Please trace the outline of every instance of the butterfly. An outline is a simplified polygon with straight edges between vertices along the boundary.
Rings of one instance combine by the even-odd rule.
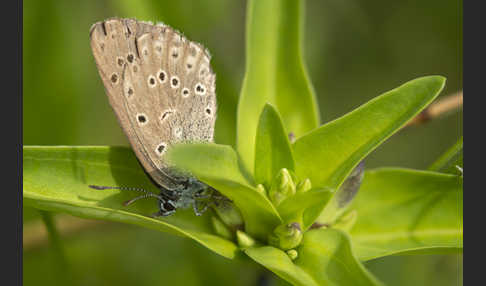
[[[92,51],[111,106],[138,160],[149,177],[161,191],[159,195],[140,188],[120,187],[112,187],[89,185],[95,189],[114,189],[138,191],[143,194],[126,202],[125,206],[144,198],[157,198],[159,209],[152,217],[172,215],[178,208],[186,208],[192,205],[197,216],[201,215],[207,208],[212,198],[220,196],[216,191],[190,175],[184,174],[168,164],[164,158],[166,153],[174,144],[192,142],[212,142],[216,115],[215,75],[211,68],[209,52],[200,44],[187,39],[179,32],[164,24],[154,24],[133,19],[110,18],[102,22],[95,23],[90,30],[90,42]]]

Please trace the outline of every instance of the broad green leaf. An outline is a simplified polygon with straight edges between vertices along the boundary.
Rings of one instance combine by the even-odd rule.
[[[239,161],[236,152],[229,146],[213,144],[181,144],[172,148],[168,153],[168,159],[181,169],[189,171],[201,181],[211,186],[233,201],[241,212],[245,222],[245,232],[259,239],[265,239],[267,234],[275,227],[281,223],[280,216],[274,207],[265,195],[257,190],[242,172],[239,165]]]
[[[463,167],[463,136],[449,149],[434,162],[428,169],[433,171],[456,174],[461,174],[461,170],[460,172],[455,166]]]
[[[300,138],[293,144],[296,172],[299,177],[310,179],[314,187],[326,186],[332,188],[337,188],[356,165],[368,154],[428,105],[437,96],[444,86],[445,78],[438,76],[427,76],[410,81],[397,88],[383,94],[375,98],[351,112],[335,120],[324,125]]]
[[[458,176],[427,171],[392,168],[384,168],[365,172],[365,176],[360,190],[351,207],[359,213],[356,223],[350,232],[357,255],[362,260],[367,260],[388,255],[407,252],[439,251],[462,250],[463,244],[463,179]]]
[[[319,215],[323,207],[328,203],[331,198],[333,193],[328,189],[312,189],[306,192],[297,194],[288,198],[278,205],[277,209],[285,223],[298,222],[304,230],[308,229]]]
[[[138,193],[124,192],[117,190],[95,190],[88,187],[89,184],[113,186],[139,187],[156,193],[160,192],[150,181],[137,161],[133,153],[129,148],[121,147],[59,147],[23,146],[23,196],[25,205],[48,211],[62,212],[81,217],[114,221],[132,224],[191,238],[219,254],[228,258],[233,258],[237,251],[236,244],[214,235],[210,219],[212,214],[208,212],[200,217],[195,216],[192,210],[179,210],[172,216],[154,219],[148,216],[158,210],[156,200],[141,200],[125,208],[122,203],[127,200],[139,195]]]
[[[286,130],[293,133],[298,137],[318,126],[319,122],[319,117],[317,105],[314,93],[303,64],[301,52],[303,19],[302,19],[304,4],[302,0],[272,0],[260,1],[250,0],[247,7],[246,44],[246,71],[238,105],[237,124],[237,148],[246,167],[253,173],[255,153],[255,139],[259,116],[264,106],[268,102],[274,105],[282,117]]]
[[[255,177],[256,183],[261,183],[268,189],[271,185],[273,179],[282,168],[286,168],[289,170],[294,171],[294,162],[288,137],[278,113],[271,104],[266,104],[261,114],[257,131],[255,155]]]
[[[295,285],[382,285],[379,281],[371,275],[357,259],[353,253],[349,238],[346,234],[338,230],[330,229],[319,229],[309,231],[305,234],[301,245],[297,248],[298,256],[296,260],[292,262],[286,253],[276,248],[270,247],[251,248],[244,250],[246,254],[259,263],[270,269],[282,278]]]

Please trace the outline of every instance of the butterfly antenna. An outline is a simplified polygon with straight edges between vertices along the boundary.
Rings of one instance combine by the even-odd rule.
[[[161,196],[157,195],[153,193],[141,188],[127,187],[115,187],[107,186],[89,185],[90,188],[98,190],[114,189],[126,191],[135,191],[145,193],[142,195],[134,198],[123,203],[123,205],[127,206],[140,199],[148,198],[151,197],[156,198],[160,200],[164,200],[165,199]]]
[[[114,189],[126,191],[136,191],[146,193],[152,193],[142,188],[126,187],[119,187],[105,186],[93,185],[89,185],[90,188],[98,190]]]

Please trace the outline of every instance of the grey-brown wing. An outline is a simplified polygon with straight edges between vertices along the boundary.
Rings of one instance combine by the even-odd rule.
[[[110,102],[128,139],[139,160],[145,169],[156,182],[169,189],[174,189],[179,179],[169,171],[164,155],[173,144],[181,142],[209,142],[213,140],[214,126],[216,115],[215,76],[210,67],[208,54],[202,46],[190,41],[168,26],[151,24],[130,19],[110,19],[92,26],[90,36],[93,53]]]

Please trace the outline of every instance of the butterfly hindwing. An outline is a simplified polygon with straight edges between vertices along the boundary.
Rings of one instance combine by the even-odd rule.
[[[110,103],[140,162],[147,172],[158,184],[170,189],[177,187],[178,178],[170,172],[164,158],[164,154],[173,144],[181,142],[212,142],[216,115],[215,76],[211,69],[209,53],[199,44],[189,41],[180,33],[165,25],[155,25],[130,19],[114,19],[94,24],[90,31],[91,45],[98,69],[108,95]]]

